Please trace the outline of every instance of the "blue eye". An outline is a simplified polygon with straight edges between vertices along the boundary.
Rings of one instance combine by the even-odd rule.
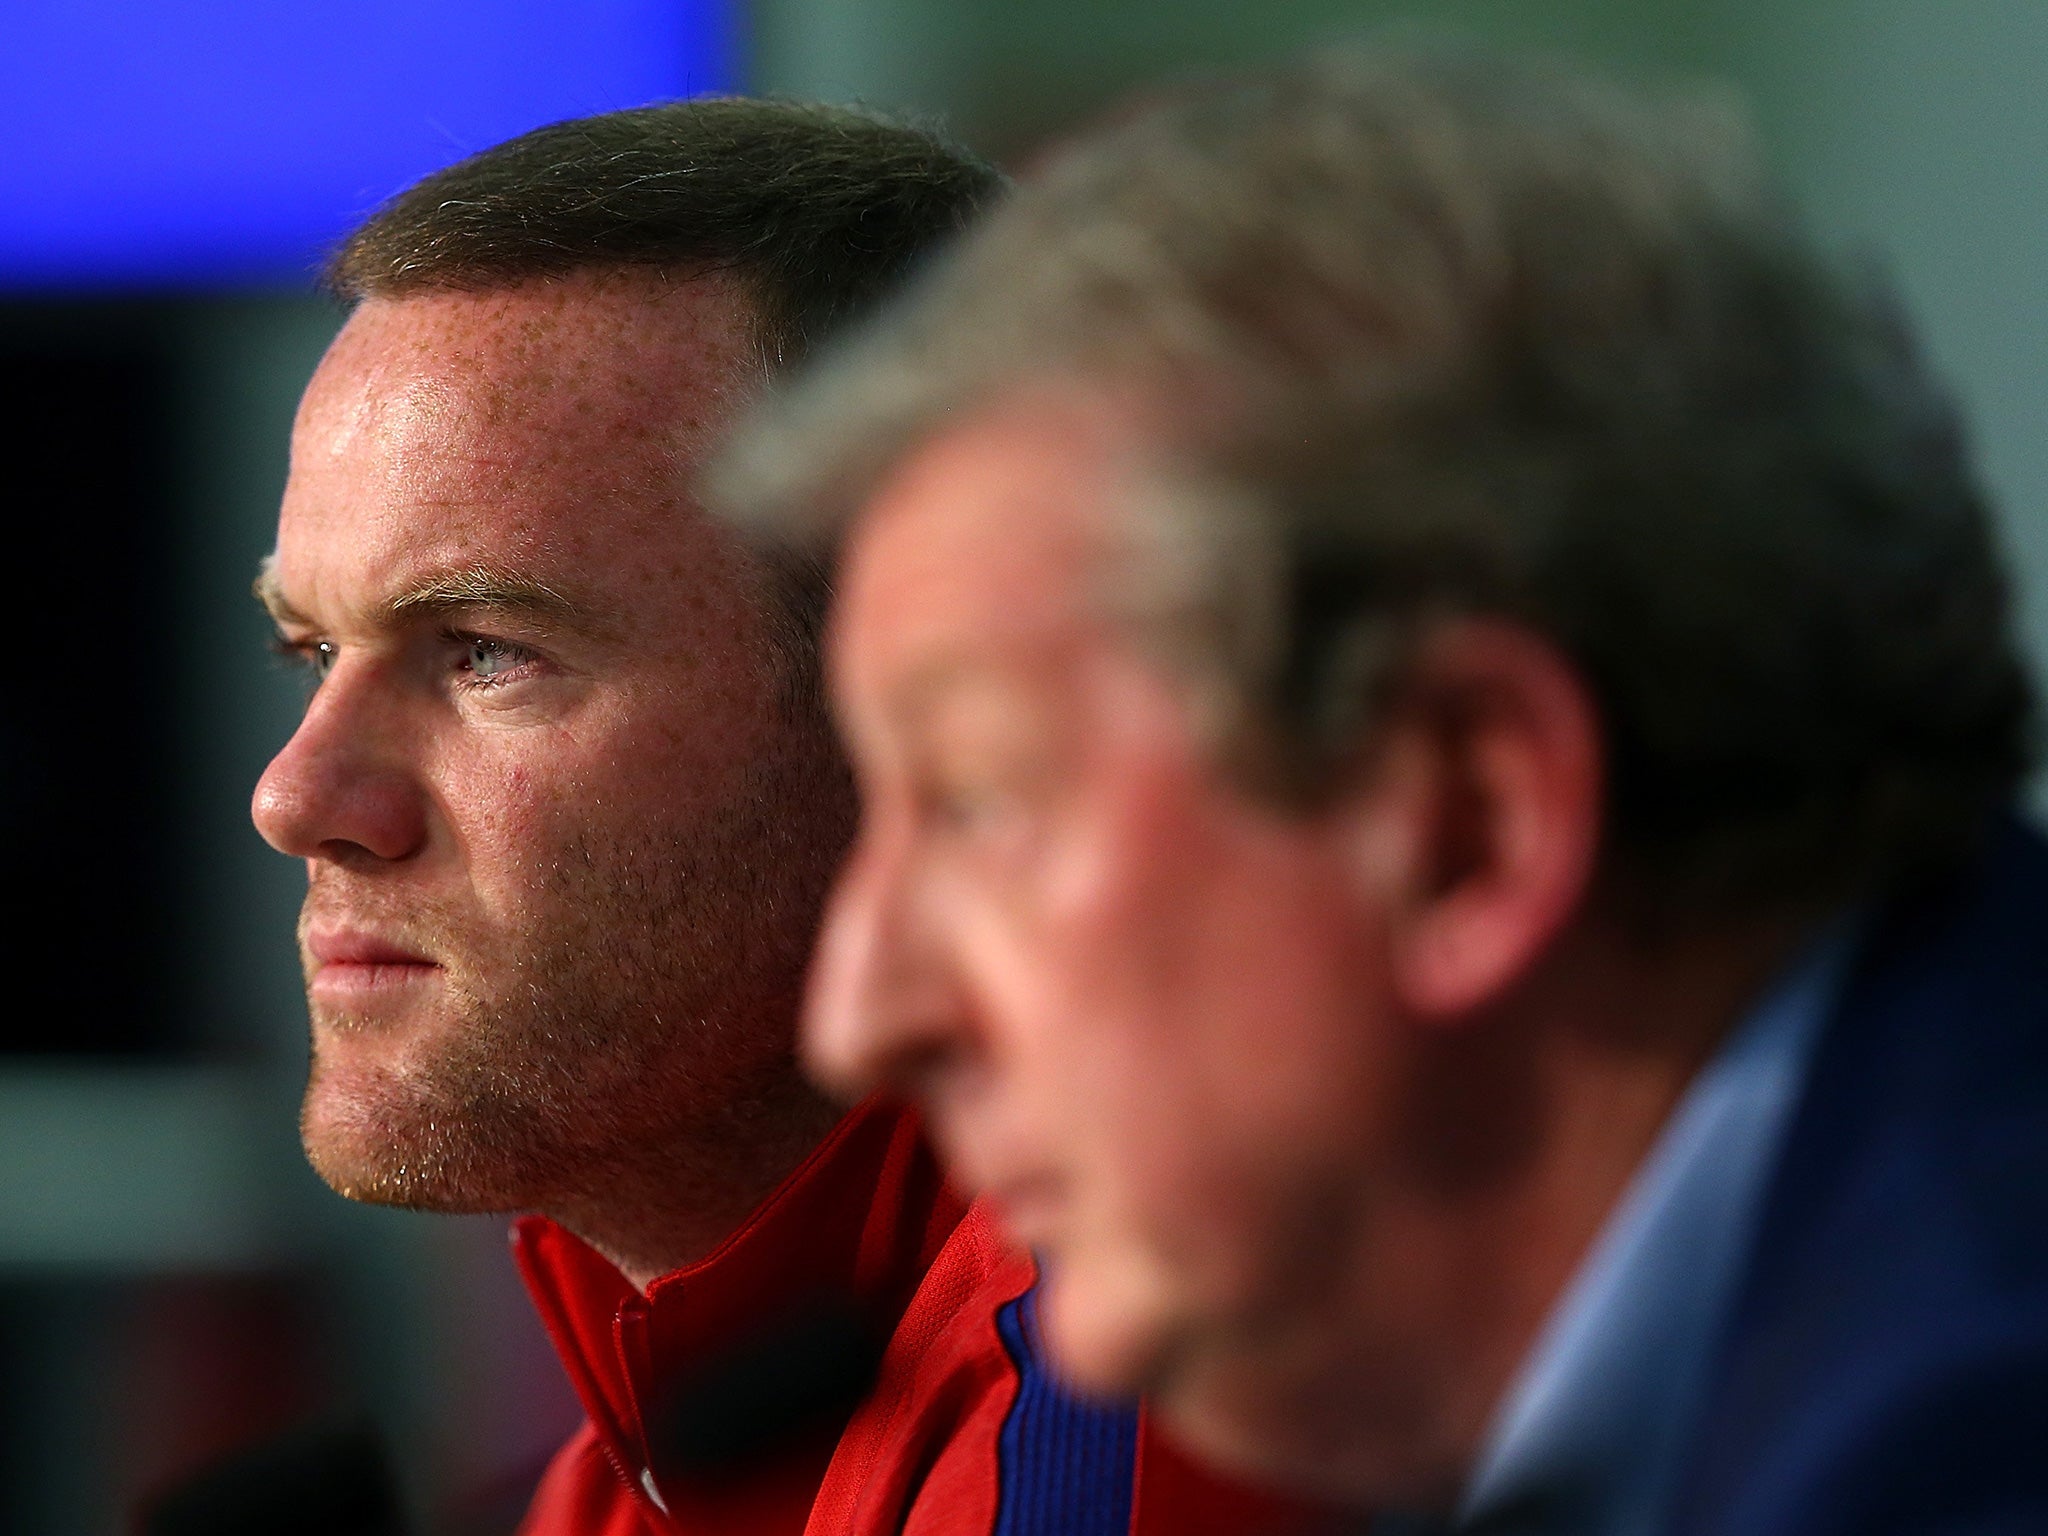
[[[491,680],[516,667],[529,658],[528,653],[521,647],[502,641],[485,638],[475,638],[467,641],[467,649],[464,661],[465,668],[478,680]]]

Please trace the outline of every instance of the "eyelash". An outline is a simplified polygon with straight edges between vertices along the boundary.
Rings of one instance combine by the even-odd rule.
[[[273,633],[269,641],[269,648],[273,654],[301,668],[314,688],[325,678],[325,664],[332,660],[331,642],[315,638],[297,640]],[[445,629],[438,637],[445,643],[468,650],[480,647],[495,647],[505,657],[508,669],[515,670],[535,660],[535,653],[528,647],[492,636]],[[467,690],[495,689],[517,679],[511,676],[477,674],[466,655],[456,669],[465,676],[455,686]]]
[[[323,676],[322,658],[328,654],[323,648],[329,643],[321,640],[295,640],[280,634],[273,634],[268,641],[270,653],[302,670],[309,685],[316,686]]]
[[[495,647],[508,658],[508,665],[515,670],[534,660],[535,653],[525,646],[495,637],[450,630],[442,632],[442,639],[467,650],[482,647]],[[467,690],[495,689],[517,679],[509,676],[477,674],[466,656],[458,669],[467,675],[457,686]]]

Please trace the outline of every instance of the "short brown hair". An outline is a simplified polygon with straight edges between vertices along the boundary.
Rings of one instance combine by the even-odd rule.
[[[1148,531],[1184,577],[1174,612],[1146,611],[1131,571],[1113,582],[1122,616],[1198,687],[1223,697],[1221,752],[1255,790],[1301,803],[1331,787],[1363,748],[1413,637],[1436,615],[1499,613],[1546,633],[1579,666],[1601,710],[1608,743],[1609,852],[1668,901],[1696,910],[1838,895],[1951,858],[2014,791],[2031,758],[2031,691],[2011,633],[2007,585],[1957,421],[1879,282],[1823,263],[1764,181],[1739,126],[1717,102],[1648,102],[1567,71],[1470,55],[1353,52],[1165,97],[1055,156],[890,325],[772,409],[712,476],[713,502],[791,536],[831,537],[893,458],[949,421],[1031,385],[1088,386],[1140,402],[1160,483]]]
[[[759,303],[764,360],[771,368],[796,362],[832,331],[870,306],[935,248],[965,228],[1000,191],[1003,179],[985,161],[928,129],[849,108],[747,98],[696,98],[555,123],[530,131],[433,173],[388,201],[347,238],[326,267],[326,286],[347,301],[439,289],[480,290],[607,265],[674,268],[679,276],[719,270],[739,278]]]

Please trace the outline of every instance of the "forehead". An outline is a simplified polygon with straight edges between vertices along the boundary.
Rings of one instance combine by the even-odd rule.
[[[1006,649],[1058,647],[1100,634],[1098,590],[1124,540],[1114,506],[1124,476],[1118,436],[1105,422],[1075,404],[1022,401],[943,432],[916,448],[879,485],[850,537],[836,637],[844,653],[874,669],[941,669]]]
[[[365,300],[351,316],[316,372],[298,411],[279,535],[278,572],[287,585],[316,576],[297,568],[344,546],[365,579],[402,583],[432,567],[541,561],[574,564],[673,532],[677,516],[692,512],[687,489],[692,468],[758,380],[751,305],[737,286],[718,277],[669,282],[652,273],[584,274],[485,293],[434,293]]]

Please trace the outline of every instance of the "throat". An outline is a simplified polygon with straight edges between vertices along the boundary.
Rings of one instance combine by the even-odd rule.
[[[781,1094],[753,1098],[709,1120],[701,1117],[666,1140],[638,1148],[634,1156],[612,1160],[536,1206],[538,1212],[561,1224],[610,1261],[643,1294],[656,1279],[701,1260],[715,1250],[829,1134],[843,1112],[797,1078]]]

